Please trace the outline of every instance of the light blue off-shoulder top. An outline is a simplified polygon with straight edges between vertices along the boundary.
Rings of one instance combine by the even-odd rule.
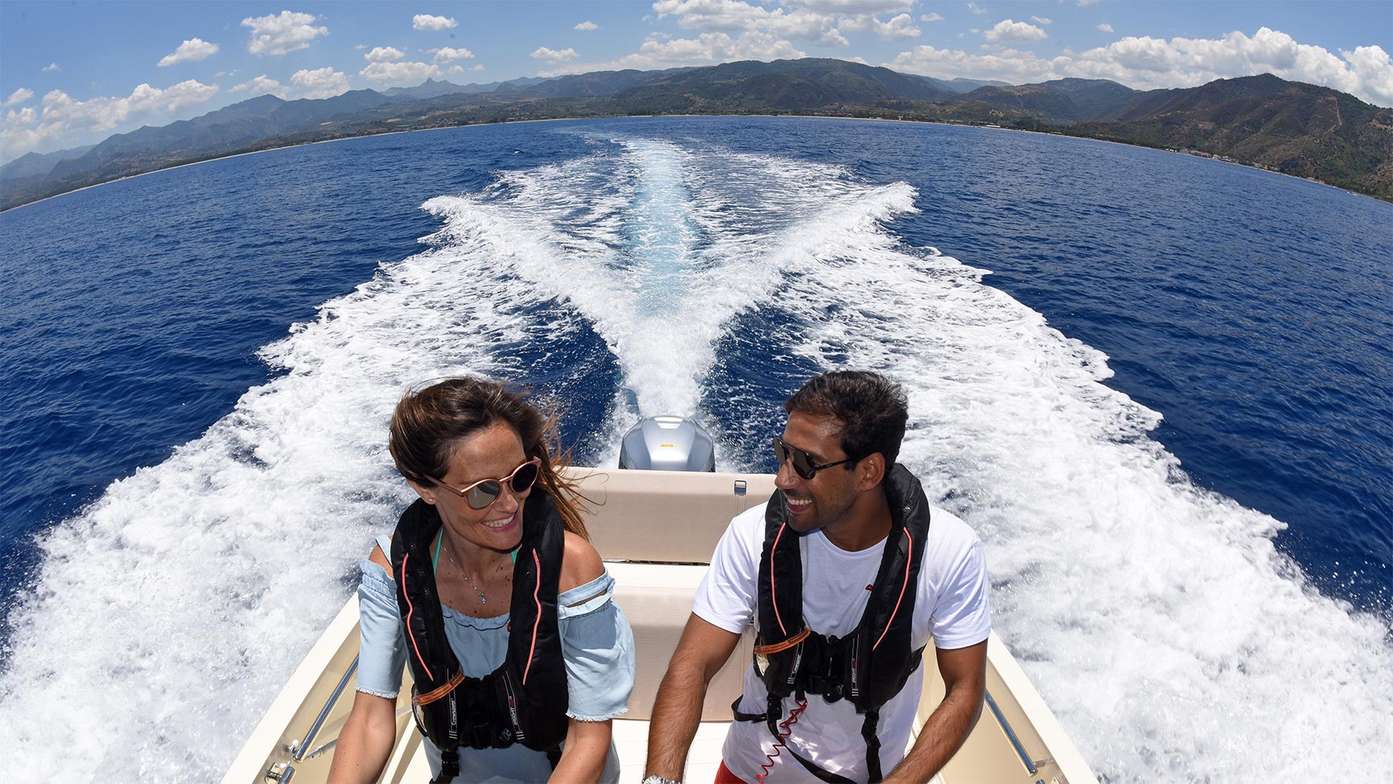
[[[606,571],[594,580],[561,593],[558,598],[558,622],[567,677],[569,700],[567,715],[576,720],[603,721],[624,714],[634,681],[635,659],[633,635],[629,623],[613,599],[614,581]],[[365,559],[359,563],[361,576],[359,585],[361,641],[357,690],[385,698],[395,698],[400,689],[407,651],[393,583],[380,565]],[[444,606],[445,633],[465,675],[482,678],[502,664],[506,655],[509,615],[478,619]],[[460,749],[460,773],[456,780],[494,784],[545,782],[552,771],[544,753],[519,745],[499,749]],[[601,782],[608,784],[619,781],[618,757],[612,743]],[[425,744],[433,778],[440,771],[439,751],[426,739]],[[387,537],[376,540],[385,553],[391,550]]]

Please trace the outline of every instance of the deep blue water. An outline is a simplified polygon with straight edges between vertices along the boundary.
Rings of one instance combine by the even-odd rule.
[[[482,127],[361,139],[222,160],[102,186],[9,212],[0,217],[6,304],[0,323],[6,372],[0,391],[0,487],[4,500],[0,547],[9,592],[33,563],[27,536],[71,514],[113,480],[159,460],[224,414],[243,391],[268,377],[253,352],[314,313],[315,306],[368,278],[377,263],[407,257],[436,222],[418,206],[430,196],[480,190],[497,171],[529,168],[582,155],[587,145],[572,129],[717,142],[744,151],[841,164],[870,183],[908,182],[918,190],[919,213],[900,218],[891,227],[909,243],[929,245],[995,273],[987,280],[1043,314],[1060,330],[1108,354],[1115,376],[1109,383],[1166,417],[1156,434],[1195,481],[1289,524],[1276,540],[1324,590],[1366,608],[1388,608],[1393,573],[1393,206],[1319,185],[1236,166],[1120,145],[983,129],[823,120],[690,119]],[[789,376],[758,382],[776,400],[810,368],[796,367]],[[579,434],[604,413],[601,393],[583,398],[588,417],[567,430]]]
[[[581,463],[605,460],[617,422],[686,405],[717,430],[726,466],[770,469],[766,439],[781,425],[783,397],[828,365],[872,365],[896,372],[911,388],[915,467],[933,477],[936,497],[977,527],[990,547],[1006,638],[1099,766],[1116,780],[1223,780],[1250,761],[1207,752],[1204,722],[1172,747],[1142,749],[1158,719],[1075,705],[1050,653],[1032,648],[1027,626],[1048,627],[1072,663],[1098,656],[1097,642],[1067,637],[1107,617],[1122,635],[1174,636],[1163,624],[1212,615],[1243,633],[1238,671],[1263,672],[1296,634],[1276,621],[1195,593],[1218,580],[1196,564],[1248,564],[1240,591],[1295,592],[1280,618],[1329,617],[1355,656],[1340,684],[1386,672],[1386,638],[1393,587],[1393,206],[1316,184],[1208,160],[1086,140],[963,127],[814,119],[678,118],[485,126],[349,140],[216,161],[101,186],[0,214],[0,362],[0,616],[10,617],[0,663],[31,675],[23,641],[60,639],[86,610],[63,594],[92,586],[78,559],[143,576],[162,550],[161,514],[187,515],[190,576],[221,552],[233,582],[181,578],[175,589],[229,596],[219,624],[285,603],[296,560],[267,560],[262,523],[236,528],[268,503],[282,507],[302,548],[337,538],[330,573],[342,576],[362,531],[389,525],[396,492],[377,430],[395,392],[428,372],[480,370],[521,382],[563,406],[562,437]],[[1118,600],[1101,611],[1063,579],[1075,554]],[[1195,626],[1185,651],[1217,679],[1236,665],[1211,658],[1214,634]],[[293,665],[297,650],[263,664],[241,649],[227,676]],[[1106,355],[1114,400],[1082,380],[1095,351]],[[1124,597],[1135,556],[1163,560],[1143,577],[1145,602]],[[1223,498],[1281,521],[1271,542],[1292,561],[1268,560],[1263,523]],[[1143,535],[1125,533],[1131,517],[1158,509],[1175,510]],[[316,612],[339,602],[351,579],[326,579]],[[1279,715],[1292,708],[1256,701],[1214,710]],[[0,678],[0,711],[33,697]],[[1267,673],[1279,686],[1313,667],[1292,661]],[[250,722],[203,708],[187,725]],[[1088,733],[1094,721],[1130,726],[1134,735]],[[930,250],[991,273],[980,283]],[[1168,760],[1204,760],[1213,766],[1156,772]],[[303,378],[320,396],[263,384]],[[183,771],[196,779],[226,760],[216,755]],[[1165,606],[1164,621],[1132,617],[1151,601]],[[1164,417],[1148,436],[1140,404]],[[94,644],[123,652],[129,642],[115,634]],[[1011,474],[1018,463],[1062,478]],[[900,294],[906,312],[876,309]],[[320,523],[300,505],[347,522]],[[1041,316],[1060,336],[1031,326]]]

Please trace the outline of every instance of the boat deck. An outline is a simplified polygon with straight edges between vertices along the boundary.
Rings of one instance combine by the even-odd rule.
[[[632,625],[638,654],[635,684],[625,718],[613,723],[624,783],[640,781],[645,760],[649,713],[669,659],[689,615],[694,592],[706,569],[706,562],[727,522],[738,512],[764,501],[773,490],[772,475],[601,470],[589,469],[571,473],[594,504],[589,521],[591,536],[616,583],[615,599]],[[359,634],[357,598],[353,595],[307,655],[257,727],[224,778],[224,784],[310,783],[326,781],[335,742],[353,700]],[[938,784],[1097,784],[1091,770],[1000,639],[994,633],[988,643],[987,705],[966,743],[934,781]],[[752,656],[750,635],[746,635],[708,688],[701,727],[689,753],[686,780],[698,784],[714,779],[733,701]],[[380,782],[428,782],[430,778],[421,741],[409,712],[409,670],[397,706],[398,739]],[[924,659],[925,686],[916,721],[922,723],[942,699],[943,687],[931,648]]]

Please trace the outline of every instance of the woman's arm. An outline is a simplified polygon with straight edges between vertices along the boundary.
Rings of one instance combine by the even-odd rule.
[[[592,784],[598,781],[603,772],[611,743],[611,721],[585,721],[570,719],[563,754],[549,780],[549,784]]]
[[[398,690],[404,665],[396,603],[391,586],[391,567],[381,547],[374,547],[368,559],[382,570],[364,567],[359,589],[360,633],[358,687],[353,704],[336,746],[329,776],[330,784],[369,783],[376,781],[388,759],[396,739],[395,696]]]
[[[337,742],[328,780],[330,784],[371,784],[378,779],[387,761],[396,739],[395,700],[361,692],[357,692],[348,718]]]

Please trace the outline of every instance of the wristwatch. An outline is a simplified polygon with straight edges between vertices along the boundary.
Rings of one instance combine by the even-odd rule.
[[[680,784],[682,783],[678,780],[671,779],[654,774],[644,778],[641,784]]]

